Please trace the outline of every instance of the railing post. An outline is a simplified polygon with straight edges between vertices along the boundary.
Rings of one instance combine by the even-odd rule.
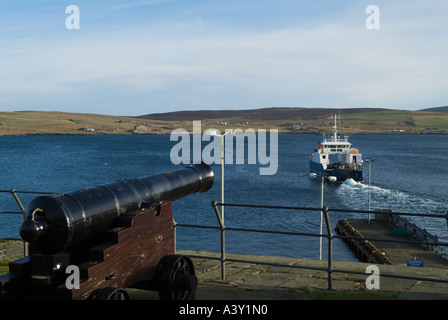
[[[22,220],[25,220],[26,209],[25,208],[21,202],[17,194],[15,189],[11,189],[10,192],[14,198],[20,208],[22,212]],[[23,247],[25,257],[28,256],[28,243],[24,241],[24,249]]]
[[[25,210],[26,211],[23,205],[18,197],[15,189],[11,189],[10,192],[13,196],[20,208],[23,214],[25,214]],[[23,218],[25,218],[24,215]]]
[[[177,224],[173,216],[172,223],[173,221],[173,226],[174,246],[175,253],[177,253]]]
[[[325,218],[326,225],[327,229],[328,247],[328,266],[327,270],[328,276],[328,290],[332,290],[332,274],[333,270],[332,265],[332,247],[333,233],[332,233],[330,221],[328,211],[329,211],[328,207],[322,207],[322,211]]]
[[[216,216],[218,220],[220,226],[221,244],[221,259],[220,257],[221,265],[221,279],[225,281],[225,263],[226,259],[225,254],[225,226],[221,216],[218,208],[218,204],[216,201],[212,201],[212,205],[215,211]]]

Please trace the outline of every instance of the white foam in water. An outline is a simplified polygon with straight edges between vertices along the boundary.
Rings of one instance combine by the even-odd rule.
[[[380,209],[390,209],[396,212],[423,213],[428,213],[445,214],[447,208],[446,204],[436,200],[412,194],[371,185],[370,188],[371,210]],[[369,187],[368,183],[362,183],[349,179],[340,185],[336,192],[342,203],[348,208],[353,209],[368,210],[369,207],[368,202]],[[440,219],[419,217],[405,217],[406,219],[417,224],[419,227],[427,229],[431,233],[436,234],[443,238],[447,238],[447,229],[445,221],[442,222]]]
[[[352,206],[356,206],[360,204],[365,203],[368,207],[368,194],[370,188],[371,202],[372,209],[388,208],[397,211],[429,213],[443,213],[446,209],[446,204],[445,204],[433,199],[421,197],[417,195],[406,193],[401,191],[384,188],[372,185],[370,186],[366,183],[361,183],[350,179],[343,182],[337,192],[341,197],[348,197],[351,201],[356,200],[360,200],[359,204],[352,202]]]

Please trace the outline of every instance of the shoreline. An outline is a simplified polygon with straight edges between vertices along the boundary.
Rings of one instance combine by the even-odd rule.
[[[163,135],[170,135],[171,132],[142,133],[137,134],[133,133],[109,133],[105,132],[87,133],[71,133],[50,132],[46,133],[0,133],[0,137],[23,136],[52,136],[56,135],[65,136],[94,136],[115,135],[119,136],[130,135],[140,136]],[[405,135],[447,135],[448,132],[414,132],[406,133],[400,132],[400,133],[384,131],[378,132],[362,131],[364,132],[359,132],[346,134],[350,136],[359,135]],[[281,135],[287,134],[296,135],[313,135],[320,136],[327,133],[308,132],[280,131],[277,133]],[[258,128],[253,130],[258,131]],[[193,134],[191,131],[189,134]],[[269,132],[269,129],[266,131]]]
[[[277,129],[279,134],[331,134],[334,125],[331,119],[327,117],[330,109],[296,109],[292,108],[280,109],[269,109],[213,112],[209,111],[187,111],[174,114],[166,113],[158,117],[142,116],[135,117],[61,112],[30,111],[0,112],[0,136],[49,135],[122,135],[139,134],[150,135],[169,134],[178,129],[183,129],[191,133],[195,121],[201,121],[201,131],[213,129],[222,131],[227,128],[240,129],[244,132],[248,129],[257,130],[264,130]],[[340,135],[375,134],[385,135],[406,134],[448,134],[448,112],[399,111],[387,110],[362,110],[354,113],[341,109],[343,122],[339,129]],[[335,109],[331,113],[339,111]]]

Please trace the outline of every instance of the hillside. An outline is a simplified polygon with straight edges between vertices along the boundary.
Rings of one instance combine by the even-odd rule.
[[[448,133],[448,113],[442,112],[397,110],[374,108],[343,108],[339,109],[329,108],[264,108],[249,110],[212,110],[184,111],[144,115],[137,118],[148,120],[167,121],[177,121],[183,123],[191,131],[191,121],[202,120],[202,128],[214,128],[218,129],[222,126],[229,128],[262,128],[267,129],[276,128],[281,132],[304,133],[322,133],[331,132],[334,121],[330,118],[336,114],[342,118],[338,128],[347,133],[403,133]]]
[[[166,121],[182,121],[205,120],[211,120],[231,118],[237,118],[249,120],[260,120],[264,121],[271,120],[280,120],[285,121],[289,119],[310,120],[315,120],[328,117],[330,115],[336,112],[341,115],[350,114],[366,113],[384,110],[384,109],[363,108],[341,109],[319,108],[276,108],[267,108],[247,110],[210,110],[188,111],[181,111],[165,113],[159,113],[140,116],[137,118]]]
[[[420,110],[421,111],[439,112],[448,112],[448,106],[444,106],[442,107],[438,107],[428,108]]]
[[[40,134],[74,134],[78,135],[89,134],[120,134],[143,133],[152,133],[156,134],[163,133],[170,133],[176,125],[171,125],[169,121],[163,122],[126,117],[122,117],[92,114],[57,112],[25,111],[19,111],[17,112],[0,112],[0,135],[17,135]]]
[[[57,134],[170,134],[174,129],[182,128],[191,132],[193,121],[201,121],[202,130],[213,128],[222,131],[226,129],[277,129],[281,133],[310,133],[319,134],[331,132],[334,121],[331,117],[336,114],[341,116],[338,126],[341,134],[366,133],[448,133],[448,112],[394,110],[371,108],[337,109],[323,108],[264,108],[249,110],[210,110],[184,111],[143,115],[139,117],[121,117],[104,115],[58,112],[23,111],[17,112],[0,112],[0,135]]]

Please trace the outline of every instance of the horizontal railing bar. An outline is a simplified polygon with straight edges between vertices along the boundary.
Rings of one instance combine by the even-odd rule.
[[[402,215],[441,218],[448,219],[448,213],[444,214],[428,213],[417,213],[405,212],[383,211],[360,210],[356,209],[346,209],[328,208],[329,212],[357,213],[374,214]],[[295,210],[321,211],[322,211],[322,208],[310,207],[282,206],[262,205],[247,204],[225,203],[216,203],[217,206],[241,207],[256,208],[276,209]]]
[[[391,240],[389,239],[367,238],[362,238],[351,236],[344,236],[333,234],[333,238],[345,240],[352,239],[350,240],[369,241],[373,241],[390,242],[408,244],[418,244],[428,246],[448,246],[448,242],[432,242],[414,241],[410,241],[395,239]],[[272,230],[253,229],[243,228],[225,227],[224,230],[229,231],[253,232],[262,233],[280,234],[287,235],[301,236],[318,237],[327,238],[329,234],[323,233],[324,234],[316,233],[296,232]],[[175,223],[177,224],[175,226],[191,228],[210,229],[219,230],[221,227],[190,224]]]
[[[229,231],[235,231],[248,232],[263,233],[280,234],[287,235],[308,236],[323,237],[327,237],[327,234],[302,233],[298,232],[279,231],[275,230],[269,230],[255,229],[243,228],[227,227],[227,226],[222,230]],[[200,225],[182,224],[176,223],[175,227],[176,226],[188,227],[195,228],[200,228],[215,229],[220,230],[220,227],[206,226]]]
[[[220,230],[220,227],[214,226],[201,225],[183,224],[179,223],[175,223],[174,226],[175,227],[179,226],[183,227],[200,228],[207,229],[211,229]]]
[[[217,206],[241,207],[259,208],[274,209],[298,210],[322,211],[322,208],[308,207],[285,206],[262,205],[247,204],[243,204],[223,203],[216,203]]]
[[[246,232],[265,233],[278,234],[289,235],[306,236],[323,237],[327,237],[327,235],[325,234],[306,233],[296,232],[281,231],[271,230],[251,229],[247,228],[242,228],[226,227],[225,230],[228,231],[239,231]]]
[[[363,241],[369,241],[389,242],[407,244],[433,245],[436,246],[448,246],[448,242],[432,242],[412,241],[408,241],[396,239],[391,240],[391,239],[365,238],[361,238],[353,236],[345,236],[333,234],[333,238],[336,238],[344,240],[349,239]],[[310,233],[294,232],[272,230],[255,229],[245,228],[238,228],[225,226],[224,230],[229,231],[251,232],[260,233],[280,234],[287,235],[305,236],[320,237],[325,238],[329,235],[325,233],[323,234]],[[190,224],[186,224],[176,223],[175,227],[176,226],[195,228],[212,229],[219,230],[221,227],[213,226],[196,225]]]
[[[12,189],[10,190],[0,190],[0,193],[17,193],[34,194],[56,194],[53,192],[49,192],[31,191],[25,191]]]

